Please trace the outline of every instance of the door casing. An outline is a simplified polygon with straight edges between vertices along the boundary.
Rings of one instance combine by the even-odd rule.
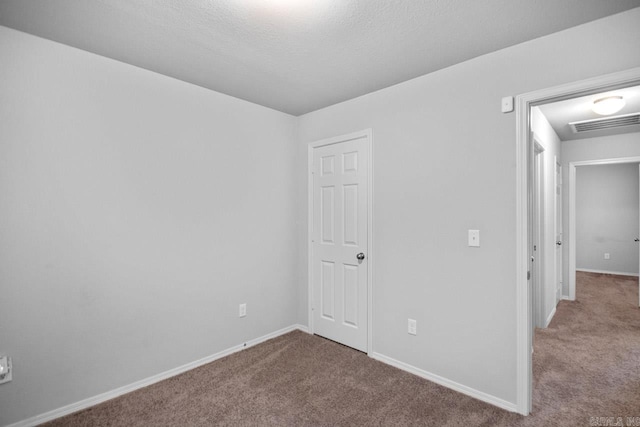
[[[367,232],[368,236],[366,252],[368,261],[367,266],[367,352],[370,356],[373,352],[373,280],[375,256],[373,249],[373,171],[373,133],[371,128],[343,135],[320,140],[308,144],[307,174],[308,182],[308,224],[307,237],[308,259],[307,269],[308,291],[308,315],[309,333],[314,334],[313,307],[313,280],[312,273],[313,247],[312,240],[314,219],[313,214],[313,159],[314,149],[320,147],[358,139],[365,138],[369,147],[369,151],[367,178],[368,189],[367,214]]]
[[[640,84],[640,67],[627,70],[518,95],[516,99],[516,275],[515,279],[516,293],[516,405],[519,414],[527,415],[531,412],[532,402],[532,359],[530,344],[532,339],[530,325],[532,314],[527,275],[530,263],[528,256],[530,246],[529,233],[531,217],[529,201],[530,184],[528,175],[531,161],[529,151],[531,144],[531,107],[546,103]]]
[[[568,215],[569,237],[569,293],[568,300],[576,300],[576,167],[582,166],[599,165],[606,165],[630,163],[640,163],[640,157],[625,157],[623,158],[600,159],[594,160],[570,162],[568,171],[569,179],[569,211]]]

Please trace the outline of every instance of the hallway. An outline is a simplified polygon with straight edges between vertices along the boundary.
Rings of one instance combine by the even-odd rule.
[[[533,363],[534,375],[534,391],[532,421],[543,419],[548,422],[571,425],[589,425],[590,417],[622,417],[626,426],[627,417],[640,417],[640,310],[638,306],[638,278],[633,277],[577,272],[576,284],[577,290],[576,301],[560,301],[554,319],[546,330],[538,329],[535,334]]]

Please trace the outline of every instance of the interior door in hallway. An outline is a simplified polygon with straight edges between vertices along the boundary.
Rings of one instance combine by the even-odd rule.
[[[563,274],[563,251],[562,247],[563,243],[562,205],[562,168],[560,163],[556,157],[555,168],[555,226],[556,248],[555,254],[556,296],[556,305],[562,298],[562,292],[563,282],[562,278]]]
[[[314,333],[362,351],[367,351],[368,333],[368,219],[369,140],[369,136],[361,136],[313,148],[312,189],[313,193],[311,259],[313,329]]]

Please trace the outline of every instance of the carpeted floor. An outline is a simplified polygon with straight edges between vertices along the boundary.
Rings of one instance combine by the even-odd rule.
[[[164,381],[52,422],[49,426],[197,426],[212,425],[345,426],[349,425],[520,426],[590,426],[590,417],[640,417],[640,315],[637,278],[578,273],[577,302],[561,301],[549,329],[536,331],[534,361],[534,404],[532,416],[524,417],[497,408],[376,361],[359,352],[324,339],[296,331]]]

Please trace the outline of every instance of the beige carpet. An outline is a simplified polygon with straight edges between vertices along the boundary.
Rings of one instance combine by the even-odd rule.
[[[346,425],[523,426],[589,426],[591,417],[640,416],[640,315],[637,279],[579,273],[577,302],[562,301],[550,328],[536,332],[534,362],[534,406],[532,415],[524,417],[502,410],[371,359],[364,354],[324,339],[296,331],[159,383],[52,422],[52,426],[111,426],[300,425],[317,426]]]

